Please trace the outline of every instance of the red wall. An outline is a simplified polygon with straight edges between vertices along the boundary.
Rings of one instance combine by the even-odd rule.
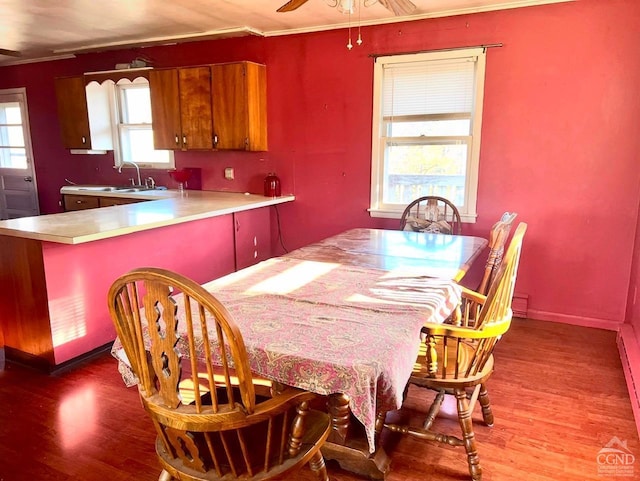
[[[364,45],[346,50],[346,30],[267,38],[252,37],[82,55],[78,59],[0,68],[0,88],[26,86],[42,212],[56,212],[59,188],[66,177],[79,182],[100,182],[113,175],[111,156],[71,156],[62,149],[58,133],[52,77],[107,69],[143,54],[159,67],[241,60],[261,61],[268,67],[269,151],[262,153],[176,153],[177,166],[201,168],[202,189],[261,192],[264,175],[274,169],[281,178],[284,191],[296,193],[296,202],[279,207],[285,245],[291,249],[354,226],[395,227],[398,222],[368,217],[370,162],[373,59],[368,55],[500,43],[504,46],[488,50],[477,223],[464,225],[466,233],[486,236],[490,227],[505,210],[519,212],[519,219],[528,223],[517,290],[529,294],[530,317],[613,327],[624,320],[631,273],[640,186],[638,159],[640,140],[634,129],[640,122],[640,37],[640,3],[635,0],[583,0],[575,2],[362,28]],[[224,167],[236,167],[236,181],[223,179]]]
[[[152,266],[177,271],[201,283],[210,280],[212,275],[221,276],[234,271],[233,232],[231,216],[227,215],[200,220],[77,245],[68,245],[46,242],[42,243],[49,312],[53,341],[55,364],[60,364],[106,344],[115,338],[114,326],[107,307],[106,295],[114,279],[134,268]],[[207,239],[205,242],[189,242],[193,238]],[[133,252],[133,256],[123,256],[124,252]]]

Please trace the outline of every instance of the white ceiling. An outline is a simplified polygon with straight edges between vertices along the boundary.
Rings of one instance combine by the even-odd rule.
[[[29,62],[78,53],[123,47],[171,43],[197,38],[218,38],[227,36],[248,35],[270,36],[343,27],[348,25],[348,17],[331,7],[335,0],[310,0],[296,11],[281,13],[275,11],[287,0],[0,0],[0,49],[20,52],[20,56],[0,55],[0,65]],[[361,9],[360,20],[363,25],[477,12],[498,9],[523,7],[574,0],[412,0],[417,7],[412,17],[396,17],[378,3]],[[354,22],[358,21],[357,13],[351,17]],[[359,0],[368,4],[374,0]]]

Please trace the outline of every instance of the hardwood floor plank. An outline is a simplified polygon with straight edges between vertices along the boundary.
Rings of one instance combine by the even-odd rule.
[[[640,479],[640,446],[613,332],[530,320],[517,320],[496,349],[496,369],[488,384],[496,424],[492,429],[484,425],[479,407],[472,413],[484,481],[591,481]],[[122,382],[114,359],[105,354],[68,372],[48,375],[10,363],[0,375],[0,480],[5,481],[156,481],[160,472],[154,449],[154,431],[140,404],[136,388],[126,388]],[[463,449],[386,434],[391,446],[392,469],[387,481],[422,480],[457,481],[469,479]],[[636,458],[635,478],[610,478],[598,476],[597,453],[615,436],[626,442]],[[402,411],[393,415],[406,417],[417,424],[421,422],[433,393],[412,386]],[[454,434],[459,433],[454,403],[446,399],[435,425]],[[331,481],[358,481],[364,478],[344,472],[329,462]],[[311,481],[316,479],[307,468],[289,478],[293,480]]]

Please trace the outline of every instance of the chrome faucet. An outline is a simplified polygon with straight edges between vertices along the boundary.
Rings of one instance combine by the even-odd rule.
[[[124,164],[128,164],[133,165],[136,169],[137,173],[137,177],[138,183],[137,181],[137,186],[142,186],[139,166],[135,163],[130,161],[122,161],[118,169],[118,173],[122,173],[122,168]]]

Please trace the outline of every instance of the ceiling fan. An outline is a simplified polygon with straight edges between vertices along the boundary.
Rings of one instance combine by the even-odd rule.
[[[2,55],[14,57],[19,57],[21,56],[21,52],[12,50],[5,49],[1,49],[0,47],[0,55]]]
[[[408,15],[412,14],[417,7],[409,0],[377,0],[380,4],[397,16]],[[295,10],[305,4],[309,0],[290,0],[279,8],[278,7],[277,12],[287,12]],[[334,0],[336,3],[336,7],[340,2],[340,0]]]

